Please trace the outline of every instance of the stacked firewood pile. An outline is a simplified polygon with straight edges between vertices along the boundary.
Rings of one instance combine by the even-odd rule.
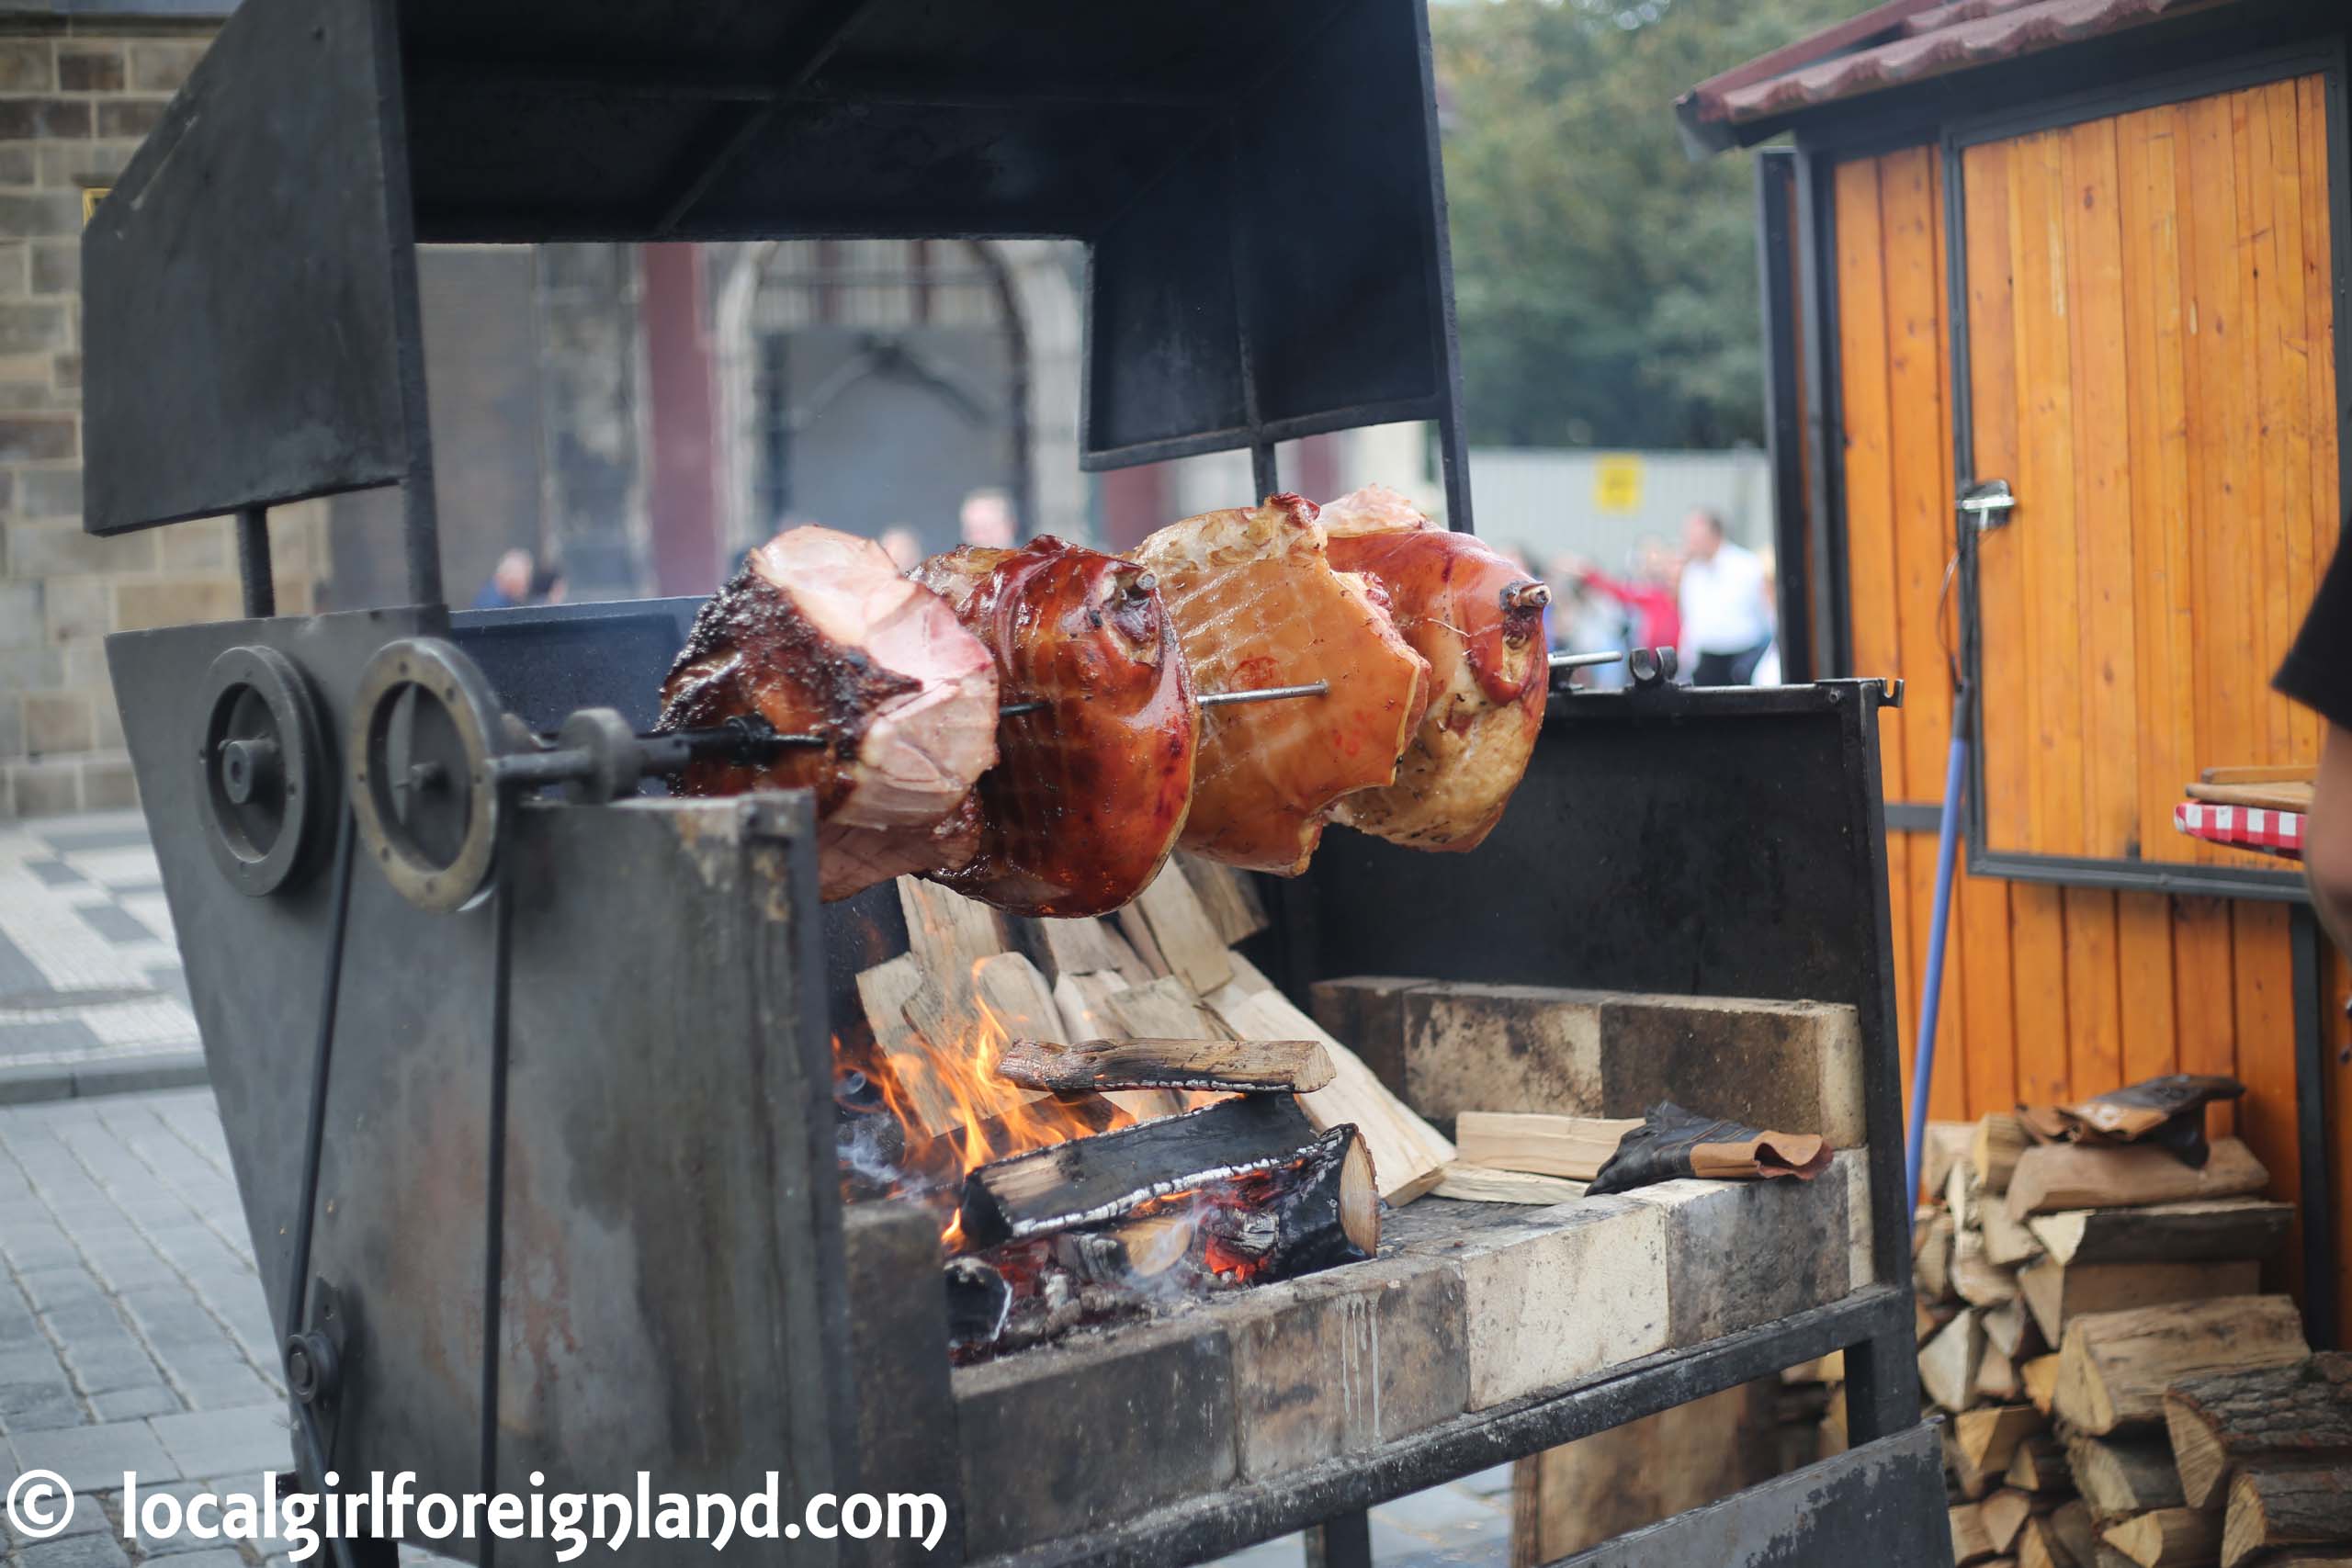
[[[2293,1209],[2258,1197],[2268,1177],[2241,1141],[2217,1139],[2201,1168],[2154,1147],[2034,1143],[2016,1116],[1993,1114],[1977,1122],[1931,1125],[1923,1179],[1941,1199],[1918,1209],[1913,1228],[1921,1390],[1949,1417],[1944,1438],[1955,1563],[2049,1568],[2194,1568],[2202,1564],[2352,1564],[2352,1358],[2311,1353],[2291,1300],[2260,1292],[2262,1264],[2284,1241]],[[1836,1357],[1790,1372],[1782,1407],[1800,1420],[1819,1407],[1824,1447],[1843,1447],[1842,1370]]]

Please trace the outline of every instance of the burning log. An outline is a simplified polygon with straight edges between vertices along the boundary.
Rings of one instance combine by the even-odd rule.
[[[1352,1127],[1337,1128],[1319,1139],[1291,1097],[1246,1096],[1193,1111],[1023,1154],[972,1170],[966,1180],[961,1214],[967,1242],[980,1248],[1161,1212],[1161,1206],[1191,1194],[1203,1210],[1202,1227],[1250,1273],[1258,1263],[1283,1269],[1292,1258],[1369,1257],[1378,1246],[1377,1200],[1371,1167]],[[1311,1261],[1288,1271],[1327,1265]]]
[[[1093,1041],[1073,1045],[1021,1038],[1009,1043],[995,1068],[999,1077],[1033,1089],[1064,1091],[1117,1089],[1167,1089],[1242,1092],[1310,1092],[1330,1083],[1335,1072],[1328,1055],[1317,1041],[1240,1041],[1149,1038]]]

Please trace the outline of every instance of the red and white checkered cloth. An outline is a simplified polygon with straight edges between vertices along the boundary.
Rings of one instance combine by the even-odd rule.
[[[2209,841],[2254,850],[2292,860],[2301,860],[2304,814],[2189,801],[2176,805],[2176,829],[2185,834]]]

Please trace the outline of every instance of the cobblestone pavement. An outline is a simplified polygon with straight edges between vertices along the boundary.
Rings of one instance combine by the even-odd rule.
[[[1,1519],[11,1568],[109,1568],[144,1556],[121,1539],[120,1474],[132,1470],[146,1485],[189,1495],[218,1480],[251,1488],[264,1470],[287,1468],[291,1453],[269,1322],[209,1091],[128,1094],[0,1109],[0,1476],[13,1483],[19,1470],[52,1470],[78,1491],[75,1517],[64,1534],[43,1542],[21,1539]],[[230,1546],[191,1540],[156,1544],[186,1568],[221,1568],[263,1561],[267,1541]]]
[[[122,1089],[167,1087],[202,1081],[198,1033],[153,853],[139,813],[123,812],[0,823],[0,1103]]]

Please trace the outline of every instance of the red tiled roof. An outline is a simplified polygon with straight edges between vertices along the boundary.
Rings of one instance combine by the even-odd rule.
[[[1997,62],[2223,3],[2231,0],[1894,0],[1874,9],[1701,84],[1678,102],[1687,121],[1735,125],[1790,113],[1936,76]]]

